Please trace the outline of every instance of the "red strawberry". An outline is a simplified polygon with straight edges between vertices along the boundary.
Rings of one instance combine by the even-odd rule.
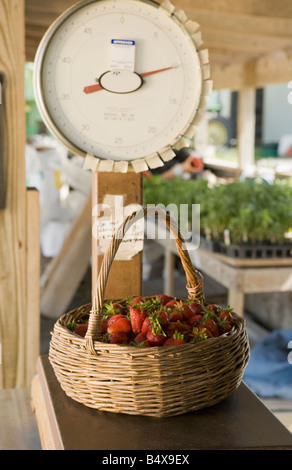
[[[176,331],[182,333],[183,333],[186,335],[191,331],[191,327],[185,322],[182,322],[178,321],[176,322],[170,322],[164,329],[165,334],[169,337],[173,336],[173,335]]]
[[[165,340],[165,341],[163,344],[163,346],[173,346],[185,344],[186,342],[183,334],[176,332],[173,336]]]
[[[151,329],[147,331],[146,336],[146,337],[149,342],[151,346],[161,346],[164,342],[166,338],[165,334],[156,333]]]
[[[182,314],[184,319],[186,320],[194,314],[192,310],[191,309],[188,304],[184,304],[182,307]]]
[[[210,330],[207,329],[204,325],[200,324],[199,324],[195,327],[195,329],[200,330],[201,330],[206,337],[207,338],[212,338],[214,337]]]
[[[88,327],[88,322],[82,324],[78,324],[74,330],[75,331],[73,332],[82,337],[85,337]]]
[[[115,332],[110,333],[108,337],[107,341],[112,344],[124,344],[124,343],[128,344],[130,340],[128,336],[125,332],[117,331],[113,331]]]
[[[217,320],[218,327],[219,333],[220,335],[225,333],[231,330],[234,323],[234,319],[230,311],[226,310],[228,311],[222,311],[219,313],[219,317]]]
[[[183,321],[183,315],[180,311],[174,310],[171,312],[170,313],[168,317],[169,322],[178,321]]]
[[[144,298],[140,296],[136,296],[132,298],[132,299],[128,305],[128,309],[129,311],[131,307],[132,308],[135,305],[137,305],[141,303],[144,303]]]
[[[101,321],[100,330],[100,332],[103,336],[107,331],[107,330],[109,318],[106,318]]]
[[[179,309],[177,310],[181,309],[182,304],[183,303],[177,300],[174,299],[170,301],[165,305],[165,307],[167,310],[170,309],[169,311],[177,309]]]
[[[108,325],[107,332],[110,334],[114,332],[122,332],[127,334],[131,332],[131,324],[127,317],[124,315],[122,315],[122,318],[119,318],[109,326]]]
[[[116,314],[125,314],[126,310],[125,306],[121,305],[123,304],[118,303],[114,303],[112,304],[114,309],[114,310]]]
[[[234,323],[234,319],[231,312],[228,310],[222,310],[219,314],[219,318],[222,319],[226,320],[230,325],[233,325]]]
[[[148,330],[152,328],[152,322],[150,317],[148,315],[144,321],[142,325],[141,332],[146,334]]]
[[[116,314],[118,315],[113,315],[109,317],[108,318],[107,324],[108,326],[109,327],[114,324],[117,320],[122,318],[126,318],[125,315],[121,314]]]
[[[110,302],[109,303],[105,303],[103,306],[103,314],[109,316],[107,315],[112,315],[125,313],[125,308],[122,304],[118,303]]]
[[[204,308],[203,305],[197,302],[192,302],[189,304],[189,308],[192,310],[193,314],[200,314],[202,313]]]
[[[203,316],[199,314],[194,315],[190,316],[187,320],[188,325],[193,326],[191,327],[197,326],[200,322],[202,320]]]
[[[212,337],[212,335],[209,330],[201,325],[197,325],[199,326],[193,328],[192,332],[190,335],[190,342],[197,342],[205,340],[211,337]]]
[[[157,312],[158,318],[158,320],[161,326],[163,326],[163,327],[167,325],[169,321],[167,313],[163,310]]]
[[[144,347],[149,347],[150,345],[150,344],[146,337],[146,334],[141,332],[134,338],[134,342]]]
[[[100,330],[101,334],[105,334],[107,330],[107,328],[111,323],[111,322],[116,320],[116,315],[122,316],[122,312],[120,308],[118,306],[117,308],[114,306],[119,304],[114,304],[111,302],[103,305],[103,315],[100,327]],[[112,319],[114,320],[109,320]]]
[[[201,322],[205,327],[207,329],[211,332],[213,336],[217,337],[219,336],[219,332],[218,327],[215,321],[211,318],[203,318],[201,321]]]
[[[216,314],[217,314],[220,308],[221,308],[220,305],[216,304],[208,304],[206,307],[207,310],[212,312]]]
[[[147,316],[146,312],[137,307],[132,307],[130,310],[130,318],[132,330],[135,335],[136,335],[141,332],[143,323]]]
[[[173,300],[175,299],[171,296],[168,296],[164,294],[160,294],[156,296],[156,299],[159,300],[162,305],[165,305],[172,300]]]

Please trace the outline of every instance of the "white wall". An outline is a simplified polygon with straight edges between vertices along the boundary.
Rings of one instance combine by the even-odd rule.
[[[264,90],[263,101],[263,126],[262,130],[263,134],[263,142],[267,143],[274,142],[279,142],[282,136],[292,134],[292,104],[289,104],[288,99],[288,94],[291,93],[291,88],[288,88],[288,83],[282,83],[284,84],[279,84],[267,86]]]

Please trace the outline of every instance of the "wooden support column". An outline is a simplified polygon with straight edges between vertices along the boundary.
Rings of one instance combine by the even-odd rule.
[[[40,239],[40,219],[39,192],[33,189],[28,189],[26,193],[26,202],[27,206],[26,215],[26,270],[25,274],[26,282],[26,306],[25,335],[23,339],[25,352],[25,386],[29,386],[36,372],[36,366],[38,358],[40,354],[40,271],[41,260]]]
[[[238,94],[238,126],[237,130],[238,150],[239,164],[240,170],[244,170],[254,164],[255,146],[255,132],[256,110],[256,89],[252,87],[248,87],[240,90]]]
[[[123,196],[123,206],[134,204],[142,205],[142,173],[138,174],[131,172],[125,174],[117,173],[93,172],[92,181],[92,205],[93,209],[104,202],[106,196]],[[133,295],[141,295],[142,289],[142,253],[140,252],[134,256],[132,260],[114,260],[109,276],[105,293],[105,299],[121,299]],[[99,241],[93,235],[92,240],[92,295],[94,295],[95,288],[98,275],[102,261],[103,255],[98,254]],[[93,216],[93,224],[95,218]]]
[[[0,186],[6,190],[1,196],[0,223],[0,339],[2,351],[0,369],[0,388],[18,388],[26,386],[28,349],[27,338],[28,326],[26,293],[27,259],[27,233],[26,226],[27,202],[25,182],[25,100],[24,85],[25,43],[24,0],[0,0],[0,74],[2,86],[1,115],[1,143],[0,156],[1,177]]]

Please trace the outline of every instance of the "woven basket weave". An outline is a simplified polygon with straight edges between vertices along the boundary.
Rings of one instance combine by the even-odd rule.
[[[218,337],[210,338],[204,341],[169,347],[141,347],[103,343],[100,339],[101,314],[104,301],[103,295],[112,262],[125,233],[140,218],[151,215],[151,210],[142,209],[126,219],[113,238],[109,248],[104,257],[97,283],[97,288],[91,304],[85,305],[64,315],[55,323],[50,344],[49,359],[59,382],[62,388],[68,396],[88,407],[110,412],[149,416],[160,418],[182,414],[216,404],[230,396],[240,383],[249,358],[249,344],[243,319],[235,314],[235,322],[231,331]],[[175,221],[161,210],[159,214],[175,237],[177,247],[187,279],[188,298],[204,303],[203,283],[201,274],[193,268],[187,251],[183,247],[184,242]],[[90,313],[88,328],[85,338],[80,337],[67,328],[67,324],[82,317],[85,313]]]

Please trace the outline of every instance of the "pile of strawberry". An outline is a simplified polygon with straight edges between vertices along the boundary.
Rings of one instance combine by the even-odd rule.
[[[160,346],[174,346],[192,342],[196,342],[219,336],[230,331],[234,324],[234,320],[231,307],[223,308],[216,304],[203,305],[194,301],[181,300],[161,294],[150,298],[140,297],[134,297],[120,303],[111,302],[104,304],[103,316],[100,330],[103,342],[114,344],[124,344],[143,347]],[[86,333],[88,324],[88,316],[77,322],[71,322],[68,328],[80,336],[84,337]]]

